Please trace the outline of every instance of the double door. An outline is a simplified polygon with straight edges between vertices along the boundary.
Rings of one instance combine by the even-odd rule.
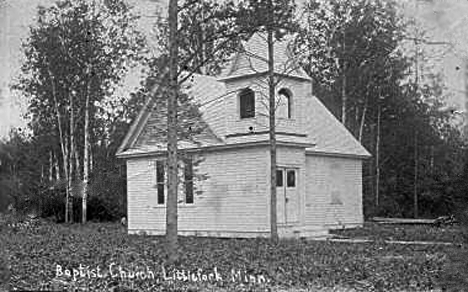
[[[298,221],[299,214],[299,210],[298,185],[297,181],[298,177],[298,172],[296,168],[277,168],[277,172],[276,174],[277,180],[276,184],[277,190],[277,224],[284,224],[293,223]]]

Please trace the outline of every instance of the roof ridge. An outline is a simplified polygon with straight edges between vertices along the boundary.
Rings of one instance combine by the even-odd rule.
[[[242,43],[239,50],[230,58],[221,74],[217,76],[219,80],[224,80],[245,75],[250,75],[260,73],[268,72],[268,44],[264,33],[256,32],[246,41]],[[293,51],[291,49],[291,42],[293,39],[293,35],[283,37],[282,39],[274,41],[274,61],[275,73],[289,75],[294,77],[298,77],[303,79],[310,80],[310,78],[294,57]]]

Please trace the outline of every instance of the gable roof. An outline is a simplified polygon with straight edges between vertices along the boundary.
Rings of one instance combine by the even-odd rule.
[[[323,154],[340,156],[361,157],[361,158],[370,157],[369,153],[323,104],[316,96],[307,96],[306,101],[307,112],[305,133],[307,136],[307,141],[315,146],[306,148],[307,153]],[[118,151],[117,155],[122,156],[135,155],[166,150],[166,144],[158,142],[154,134],[152,135],[152,127],[166,127],[166,123],[159,123],[157,115],[151,113],[152,102],[150,100],[141,111],[124,140]],[[193,86],[188,90],[201,105],[201,112],[203,112],[204,106],[216,100],[225,93],[225,88],[223,83],[212,77],[196,75],[193,81]],[[194,139],[198,143],[180,142],[178,145],[180,149],[189,148],[207,148],[215,146],[227,146],[232,144],[225,141],[212,130],[208,123],[203,132],[195,136]],[[139,137],[141,141],[136,143]]]
[[[244,46],[244,51],[237,53],[220,76],[216,77],[194,74],[184,90],[199,104],[202,115],[202,122],[207,123],[204,131],[192,138],[195,142],[182,141],[178,143],[179,149],[224,147],[252,143],[245,139],[235,142],[231,140],[225,142],[223,133],[215,125],[218,120],[224,116],[221,114],[223,98],[229,95],[224,80],[241,77],[246,75],[263,73],[267,72],[267,64],[264,57],[267,53],[266,38],[260,34],[255,34]],[[313,153],[340,156],[347,156],[365,158],[371,155],[354,137],[315,96],[306,96],[306,127],[305,131],[306,137],[299,142],[291,142],[297,146],[301,144],[306,148],[307,153]],[[143,155],[166,150],[166,144],[158,141],[154,129],[166,129],[165,119],[152,110],[153,102],[151,98],[142,109],[132,125],[117,152],[117,157],[125,157]],[[286,41],[275,43],[275,72],[309,81],[310,79],[301,67],[295,66]],[[152,95],[157,89],[152,90]],[[289,71],[284,71],[289,67]]]
[[[315,141],[315,147],[305,149],[309,153],[318,153],[334,155],[356,156],[365,158],[371,156],[370,154],[361,144],[341,123],[325,106],[318,98],[314,96],[307,97],[307,112],[306,131],[309,138]]]
[[[220,80],[224,80],[254,74],[268,73],[268,46],[266,33],[255,33],[249,40],[242,45],[241,50],[234,55],[229,62],[218,78]],[[310,78],[295,59],[290,45],[294,39],[291,37],[284,37],[282,41],[274,40],[274,65],[275,73],[303,79],[310,80]]]
[[[166,150],[166,143],[161,143],[154,134],[155,130],[165,131],[167,126],[165,117],[158,115],[156,111],[153,111],[154,102],[154,98],[149,98],[136,117],[118,149],[116,155],[121,156],[128,154],[146,153],[156,151],[162,151]],[[190,85],[186,92],[192,96],[196,102],[202,105],[210,102],[208,98],[215,92],[222,92],[224,85],[209,77],[210,76],[194,75]],[[187,141],[178,141],[178,148],[191,148],[211,146],[224,143],[224,142],[215,134],[202,118],[200,122],[205,124],[203,131],[197,134],[192,137],[193,142]],[[150,96],[154,95],[157,90],[157,86],[151,90]],[[203,84],[211,84],[211,86],[199,86]],[[200,109],[202,110],[203,106]]]

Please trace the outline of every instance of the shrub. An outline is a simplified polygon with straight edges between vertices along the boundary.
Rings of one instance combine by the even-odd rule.
[[[88,211],[87,214],[88,220],[107,221],[114,221],[126,216],[126,189],[125,191],[126,181],[119,174],[111,172],[104,172],[99,174],[91,180],[89,187]]]
[[[65,203],[66,193],[64,188],[57,188],[53,189],[50,189],[42,193],[42,196],[40,206],[41,211],[40,216],[44,218],[52,217],[55,218],[56,222],[64,222],[65,208]]]

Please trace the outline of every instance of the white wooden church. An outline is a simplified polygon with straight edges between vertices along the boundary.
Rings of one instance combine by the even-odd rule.
[[[200,109],[208,126],[204,132],[196,137],[197,143],[181,143],[178,148],[203,159],[195,171],[206,174],[206,179],[195,180],[193,163],[186,161],[181,171],[179,214],[179,235],[229,237],[268,237],[270,230],[270,180],[268,122],[267,53],[266,37],[256,33],[230,61],[223,72],[217,77],[196,75],[188,92],[202,105]],[[284,41],[275,43],[275,72],[280,81],[277,87],[276,131],[277,143],[277,212],[278,230],[280,237],[309,237],[325,235],[332,228],[354,227],[363,225],[362,185],[362,161],[370,156],[366,150],[312,93],[311,79],[294,61],[288,47],[288,42]],[[159,141],[155,129],[162,126],[148,103],[134,122],[118,151],[117,156],[126,160],[127,172],[128,233],[137,233],[144,231],[149,234],[160,235],[165,233],[165,205],[167,192],[165,185],[165,145]]]

